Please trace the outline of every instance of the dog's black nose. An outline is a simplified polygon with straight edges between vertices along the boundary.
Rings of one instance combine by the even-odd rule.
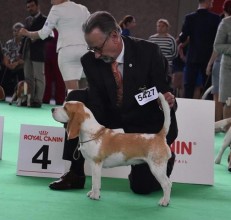
[[[55,110],[55,108],[52,108],[51,110],[52,114]]]

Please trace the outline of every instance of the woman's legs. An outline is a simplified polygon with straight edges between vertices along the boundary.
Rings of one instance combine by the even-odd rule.
[[[79,80],[67,80],[69,81],[64,81],[65,83],[66,89],[69,90],[74,90],[79,89]]]

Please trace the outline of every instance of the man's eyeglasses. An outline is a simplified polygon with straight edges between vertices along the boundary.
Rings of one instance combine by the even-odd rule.
[[[89,47],[86,49],[93,52],[102,53],[102,51],[107,40],[108,40],[109,36],[109,34],[104,41],[102,45],[103,46],[97,47]]]

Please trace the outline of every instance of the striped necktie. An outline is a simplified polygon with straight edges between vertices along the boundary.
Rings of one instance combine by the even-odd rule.
[[[115,60],[111,65],[112,65],[112,71],[116,82],[117,88],[117,106],[121,106],[122,102],[123,94],[123,82],[122,75],[118,68],[118,64],[119,65]]]

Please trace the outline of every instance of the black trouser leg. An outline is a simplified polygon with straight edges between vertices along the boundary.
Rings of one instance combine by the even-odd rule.
[[[63,155],[63,159],[71,161],[71,165],[70,170],[71,170],[79,176],[84,176],[84,163],[85,159],[83,157],[81,153],[77,148],[78,148],[78,144],[79,138],[77,137],[78,138],[68,140],[67,137],[67,133],[65,136],[64,150]],[[86,89],[84,90],[74,90],[69,93],[66,99],[66,101],[80,101],[86,104],[87,102],[87,91]],[[63,126],[66,127],[66,124]]]
[[[159,183],[154,176],[150,170],[150,169],[147,163],[145,163],[143,164],[131,166],[131,172],[129,175],[130,187],[133,192],[139,194],[148,194],[154,191],[160,190],[161,188],[160,184]],[[175,155],[176,154],[172,153],[172,157],[169,160],[167,166],[167,176],[169,177],[173,169],[175,159]]]

